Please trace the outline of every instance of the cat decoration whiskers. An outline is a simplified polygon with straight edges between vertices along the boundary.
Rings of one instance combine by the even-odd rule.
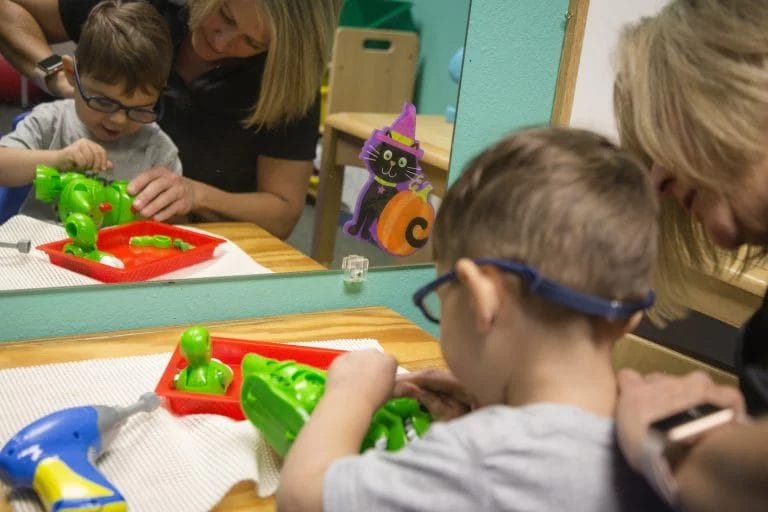
[[[413,105],[405,104],[402,112],[392,125],[383,129],[376,129],[365,143],[359,156],[370,174],[358,198],[352,219],[344,225],[344,231],[351,236],[367,241],[371,241],[390,253],[397,254],[387,243],[381,240],[380,217],[389,203],[400,193],[404,191],[414,190],[414,184],[419,184],[419,189],[429,191],[431,187],[425,189],[424,180],[419,162],[424,153],[415,139],[415,127],[416,111]],[[423,246],[426,241],[426,236],[419,237],[411,233],[405,233],[406,229],[414,230],[414,226],[419,226],[423,235],[426,224],[431,228],[431,219],[423,219],[417,222],[406,222],[403,229],[392,227],[395,231],[403,231],[403,233],[392,233],[393,236],[410,240],[409,245]]]

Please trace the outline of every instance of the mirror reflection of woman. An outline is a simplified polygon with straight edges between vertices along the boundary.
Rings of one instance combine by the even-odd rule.
[[[614,100],[621,142],[645,161],[662,200],[659,270],[656,285],[662,307],[656,313],[666,320],[680,317],[690,268],[713,269],[737,258],[737,250],[747,248],[747,268],[768,254],[768,3],[757,0],[673,0],[658,14],[624,30],[616,53],[617,75]],[[683,510],[768,510],[768,475],[766,469],[768,422],[767,418],[748,424],[731,424],[703,437],[674,470],[677,486],[676,495]],[[650,423],[704,401],[741,411],[741,397],[701,374],[678,377],[655,375],[645,377],[626,371],[622,379],[617,423],[623,450],[630,462],[642,460]],[[736,357],[740,385],[750,414],[768,414],[768,296],[740,333]]]
[[[183,214],[195,221],[234,220],[255,222],[278,237],[287,238],[303,211],[308,181],[312,171],[319,124],[319,88],[333,41],[341,0],[152,0],[152,4],[163,14],[170,28],[175,47],[173,70],[164,97],[164,113],[159,123],[179,147],[184,177],[177,176],[164,167],[152,167],[131,182],[129,190],[136,195],[136,204],[143,216],[164,221]],[[48,43],[78,40],[81,23],[98,0],[0,0],[0,51],[21,72],[36,79],[55,95],[71,98],[74,92],[61,72],[42,78],[34,65],[53,53]]]

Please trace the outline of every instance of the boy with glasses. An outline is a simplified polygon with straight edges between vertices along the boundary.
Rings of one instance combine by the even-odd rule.
[[[82,29],[82,34],[73,59],[63,56],[63,72],[76,90],[75,98],[55,101],[38,105],[21,122],[14,131],[0,139],[0,186],[18,186],[30,184],[35,176],[35,166],[45,164],[63,171],[93,171],[106,174],[107,179],[130,180],[147,169],[160,165],[166,166],[181,175],[181,164],[176,146],[155,122],[159,115],[159,98],[169,76],[173,49],[167,25],[155,8],[143,1],[106,0],[92,10]],[[36,200],[32,190],[22,207],[21,213],[43,219],[56,219],[52,205]]]
[[[453,420],[433,423],[427,434],[395,454],[372,451],[357,455],[373,411],[394,393],[396,362],[389,356],[373,351],[347,353],[336,360],[328,371],[325,393],[288,453],[283,469],[277,504],[287,510],[412,510],[641,511],[666,509],[649,487],[623,462],[615,440],[613,418],[616,401],[616,380],[611,361],[614,342],[637,325],[644,309],[651,305],[650,276],[655,256],[657,200],[642,166],[603,138],[588,132],[562,129],[530,129],[511,135],[475,158],[448,192],[441,205],[433,236],[438,278],[415,293],[414,300],[430,320],[440,322],[442,353],[452,373],[472,399],[473,410]],[[445,419],[440,411],[456,396],[438,396],[421,380],[405,377],[410,395],[428,405],[435,419]]]

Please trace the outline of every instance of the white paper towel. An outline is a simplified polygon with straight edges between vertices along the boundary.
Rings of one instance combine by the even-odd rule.
[[[23,215],[16,215],[0,226],[0,241],[13,242],[23,239],[31,239],[33,248],[29,254],[22,254],[13,249],[0,249],[0,290],[11,290],[88,285],[101,283],[100,281],[52,264],[45,253],[34,248],[39,245],[64,239],[68,237],[63,227],[57,224],[46,222]],[[150,281],[162,281],[189,278],[233,276],[272,273],[269,269],[257,263],[233,242],[227,241],[216,248],[212,259],[150,279]],[[189,229],[221,238],[217,235],[196,228],[186,227]]]
[[[178,510],[192,512],[210,510],[237,483],[244,480],[257,481],[259,496],[268,496],[277,491],[280,459],[266,444],[262,437],[248,421],[237,421],[217,415],[176,416],[161,408],[149,414],[139,413],[128,421],[104,456],[97,461],[97,467],[125,496],[131,510],[143,512]],[[154,389],[170,358],[170,352],[143,356],[93,360],[11,369],[0,371],[0,443],[4,444],[24,426],[47,414],[64,408],[85,405],[128,405],[136,401],[141,394]],[[346,339],[298,344],[345,350],[383,349],[374,339]],[[36,512],[42,509],[33,494],[15,494],[12,503],[15,511]]]

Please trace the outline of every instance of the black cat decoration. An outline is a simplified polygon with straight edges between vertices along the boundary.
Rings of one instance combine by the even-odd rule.
[[[424,153],[415,138],[416,108],[411,104],[406,102],[401,113],[389,127],[375,130],[365,143],[359,156],[363,161],[370,175],[358,198],[352,219],[344,225],[344,231],[351,236],[373,243],[393,255],[407,256],[425,245],[430,235],[435,214],[427,198],[433,187],[424,178],[419,162]]]

